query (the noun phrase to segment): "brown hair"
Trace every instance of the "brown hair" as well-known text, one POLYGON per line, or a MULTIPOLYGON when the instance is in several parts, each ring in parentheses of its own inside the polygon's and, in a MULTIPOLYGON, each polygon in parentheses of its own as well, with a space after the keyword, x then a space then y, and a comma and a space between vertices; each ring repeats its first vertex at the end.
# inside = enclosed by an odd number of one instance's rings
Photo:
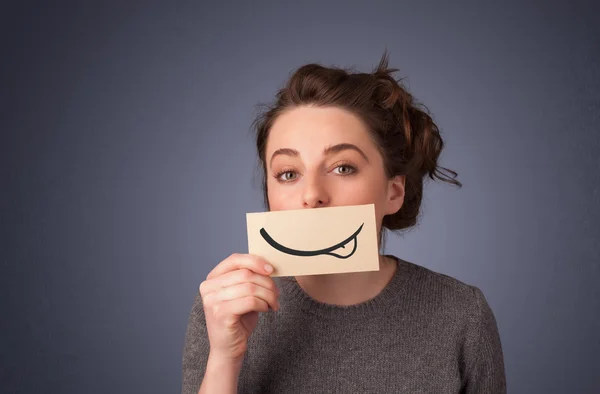
POLYGON ((405 192, 404 203, 398 212, 384 217, 382 227, 391 230, 405 230, 415 225, 421 208, 424 178, 438 179, 462 187, 461 183, 455 179, 458 173, 438 165, 438 160, 444 144, 438 128, 424 105, 418 104, 401 82, 391 75, 399 69, 388 68, 388 54, 386 49, 377 67, 370 73, 362 73, 337 67, 327 67, 313 63, 299 67, 291 76, 283 88, 278 91, 275 102, 259 115, 253 123, 260 167, 262 168, 264 203, 269 210, 267 187, 265 150, 270 129, 277 117, 285 111, 295 107, 308 105, 319 106, 333 106, 348 110, 359 116, 368 127, 372 138, 382 155, 386 174, 390 179, 398 175, 405 175, 405 192))

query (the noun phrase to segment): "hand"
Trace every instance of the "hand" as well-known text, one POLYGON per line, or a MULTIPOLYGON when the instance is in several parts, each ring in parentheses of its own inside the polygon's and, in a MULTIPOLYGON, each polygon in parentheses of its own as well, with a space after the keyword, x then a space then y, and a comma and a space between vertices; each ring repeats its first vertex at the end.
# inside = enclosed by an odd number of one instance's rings
POLYGON ((263 259, 257 256, 246 254, 232 254, 217 265, 200 285, 199 290, 202 297, 210 346, 211 357, 237 362, 242 360, 247 349, 248 339, 257 325, 259 312, 266 312, 270 309, 279 310, 279 291, 270 275, 273 271, 272 267, 263 259))

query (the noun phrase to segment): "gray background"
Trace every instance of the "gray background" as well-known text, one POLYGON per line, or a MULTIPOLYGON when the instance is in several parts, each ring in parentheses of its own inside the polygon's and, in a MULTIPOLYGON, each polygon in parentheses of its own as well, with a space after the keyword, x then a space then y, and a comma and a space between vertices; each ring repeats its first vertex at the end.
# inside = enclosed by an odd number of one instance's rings
POLYGON ((447 142, 440 164, 457 171, 464 187, 427 183, 421 224, 406 235, 388 238, 387 252, 482 288, 495 313, 504 347, 509 393, 600 393, 599 191, 600 179, 600 35, 597 6, 590 2, 536 5, 522 2, 359 2, 188 2, 141 3, 88 1, 69 4, 54 1, 36 5, 3 2, 0 8, 1 214, 1 288, 0 391, 8 393, 163 393, 179 391, 182 348, 188 314, 198 286, 212 267, 233 252, 246 252, 245 213, 263 209, 250 126, 258 103, 269 101, 293 69, 309 61, 371 70, 387 46, 391 62, 415 96, 429 107, 447 142))

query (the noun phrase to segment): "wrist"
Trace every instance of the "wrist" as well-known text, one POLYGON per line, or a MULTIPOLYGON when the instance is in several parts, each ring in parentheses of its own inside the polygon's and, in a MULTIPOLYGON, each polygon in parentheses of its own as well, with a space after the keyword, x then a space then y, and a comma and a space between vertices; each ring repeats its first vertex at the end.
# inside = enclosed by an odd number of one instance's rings
POLYGON ((212 393, 237 393, 238 381, 243 361, 243 359, 238 359, 226 356, 221 356, 214 353, 209 353, 209 355, 203 380, 200 389, 199 394, 212 393))
POLYGON ((208 363, 216 368, 240 369, 243 363, 244 357, 238 358, 232 357, 228 355, 223 355, 213 352, 209 352, 208 363))

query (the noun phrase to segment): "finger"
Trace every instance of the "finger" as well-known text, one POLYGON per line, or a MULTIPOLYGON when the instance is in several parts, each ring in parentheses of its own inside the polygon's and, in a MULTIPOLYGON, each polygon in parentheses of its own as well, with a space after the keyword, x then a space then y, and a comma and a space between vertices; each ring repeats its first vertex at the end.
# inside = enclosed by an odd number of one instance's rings
POLYGON ((203 282, 200 286, 200 293, 203 295, 220 290, 222 288, 232 286, 236 284, 250 282, 263 287, 272 291, 279 295, 280 292, 272 278, 261 274, 257 274, 250 270, 245 268, 235 270, 224 274, 220 276, 203 282))
POLYGON ((211 303, 218 303, 243 298, 250 296, 261 299, 268 303, 272 309, 278 309, 278 302, 276 293, 268 289, 250 282, 246 282, 223 288, 216 292, 208 294, 205 298, 209 297, 211 303))
POLYGON ((229 314, 237 316, 241 316, 247 313, 252 312, 269 312, 269 307, 268 303, 263 300, 252 296, 248 296, 246 297, 224 302, 222 305, 222 309, 223 313, 229 314))
POLYGON ((272 266, 264 259, 258 256, 247 254, 241 254, 235 253, 222 261, 207 275, 207 279, 211 279, 237 269, 245 268, 250 270, 259 274, 268 275, 273 272, 272 266))

